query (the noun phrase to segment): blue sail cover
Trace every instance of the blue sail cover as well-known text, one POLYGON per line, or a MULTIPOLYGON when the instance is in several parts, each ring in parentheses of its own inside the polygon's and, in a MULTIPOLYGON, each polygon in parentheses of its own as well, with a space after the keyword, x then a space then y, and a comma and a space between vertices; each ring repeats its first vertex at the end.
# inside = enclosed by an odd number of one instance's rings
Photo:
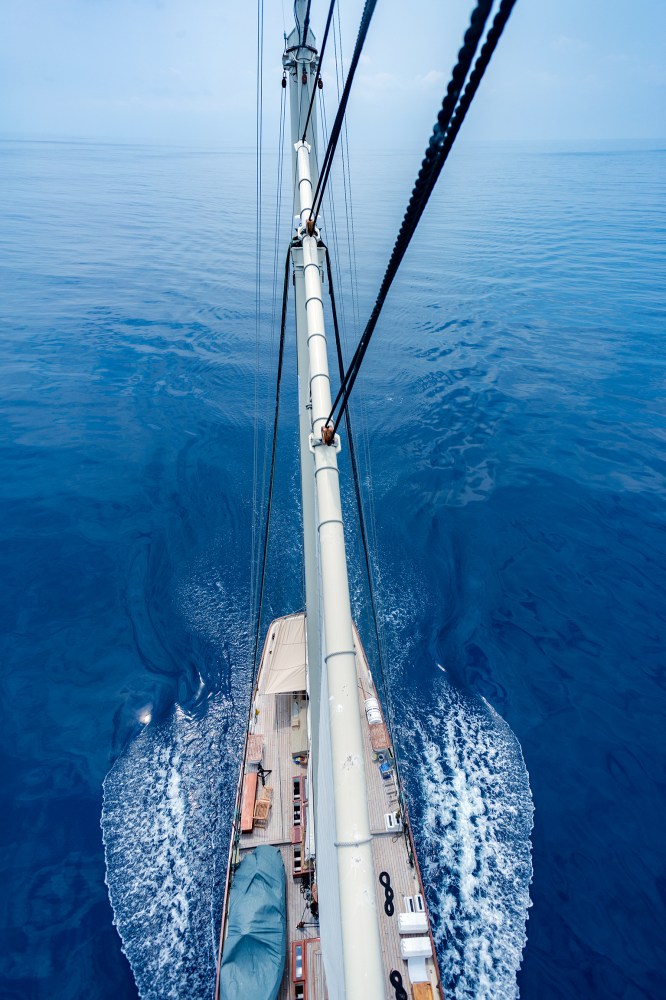
POLYGON ((284 865, 279 850, 269 846, 259 846, 254 852, 243 859, 235 875, 230 892, 227 936, 224 944, 220 976, 220 1000, 276 1000, 284 970, 286 951, 286 882, 284 865))

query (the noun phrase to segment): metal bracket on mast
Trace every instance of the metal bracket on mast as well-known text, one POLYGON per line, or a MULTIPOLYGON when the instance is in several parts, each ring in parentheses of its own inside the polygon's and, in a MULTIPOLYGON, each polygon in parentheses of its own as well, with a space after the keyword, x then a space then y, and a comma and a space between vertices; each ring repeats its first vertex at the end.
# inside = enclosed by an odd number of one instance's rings
POLYGON ((316 439, 314 434, 310 434, 309 439, 309 444, 310 450, 314 455, 316 447, 334 447, 336 454, 341 452, 341 440, 339 435, 335 434, 333 441, 329 444, 320 438, 316 439))
MULTIPOLYGON (((300 241, 307 236, 313 236, 319 243, 320 237, 320 230, 314 226, 314 220, 310 220, 308 219, 305 225, 300 225, 300 219, 296 227, 296 235, 298 240, 300 241)), ((320 272, 323 272, 323 268, 320 265, 320 272)))

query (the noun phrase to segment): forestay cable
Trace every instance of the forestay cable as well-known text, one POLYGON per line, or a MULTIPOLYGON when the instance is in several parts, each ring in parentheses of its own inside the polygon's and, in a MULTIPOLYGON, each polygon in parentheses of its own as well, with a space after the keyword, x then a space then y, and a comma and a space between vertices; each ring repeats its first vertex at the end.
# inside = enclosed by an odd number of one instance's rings
MULTIPOLYGON (((348 121, 345 115, 340 138, 340 146, 346 227, 345 232, 348 257, 352 310, 352 330, 360 332, 358 276, 354 222, 348 128, 348 121)), ((340 6, 336 11, 336 29, 333 36, 334 44, 337 96, 339 102, 344 81, 344 62, 340 6)), ((362 399, 359 407, 360 429, 360 453, 363 457, 367 474, 371 476, 372 463, 366 414, 362 399)), ((378 551, 374 494, 371 489, 368 494, 368 517, 369 533, 374 552, 378 551)), ((342 328, 343 340, 346 344, 344 297, 340 301, 342 317, 342 328)), ((338 274, 341 274, 337 244, 337 231, 335 231, 335 245, 338 274)), ((333 201, 329 184, 327 189, 334 221, 333 201)), ((340 379, 345 376, 341 371, 340 379)))
POLYGON ((319 211, 331 168, 332 162, 339 137, 354 77, 376 4, 377 0, 366 0, 362 16, 356 43, 343 93, 331 131, 310 213, 309 220, 315 219, 319 211))
POLYGON ((492 4, 492 0, 479 0, 475 9, 455 68, 417 178, 377 299, 329 415, 327 426, 340 403, 333 427, 335 432, 345 408, 389 290, 468 110, 516 0, 502 0, 497 14, 489 31, 462 97, 456 108, 457 100, 473 58, 492 4))
POLYGON ((263 129, 263 78, 264 4, 263 0, 257 0, 257 27, 256 50, 257 69, 256 94, 255 205, 255 367, 254 402, 253 467, 253 495, 252 534, 252 560, 250 570, 250 628, 254 612, 256 591, 256 580, 254 560, 259 513, 258 506, 259 432, 259 389, 260 335, 261 284, 262 212, 262 185, 263 167, 262 163, 263 129))
MULTIPOLYGON (((277 294, 279 272, 281 208, 283 189, 286 89, 281 87, 280 115, 278 149, 277 181, 276 188, 274 234, 272 302, 270 334, 270 356, 272 369, 273 356, 275 337, 277 309, 279 300, 277 294)), ((261 486, 261 500, 258 510, 263 511, 265 503, 269 457, 268 438, 266 434, 264 441, 261 486)), ((251 610, 254 616, 254 603, 251 610)), ((253 559, 255 551, 253 547, 253 559)))
POLYGON ((258 651, 267 559, 276 461, 281 382, 283 362, 289 275, 289 268, 291 257, 291 245, 286 257, 284 281, 278 363, 276 383, 276 399, 273 429, 271 461, 265 523, 263 535, 263 549, 259 582, 255 637, 254 646, 252 680, 253 686, 256 676, 258 651))
POLYGON ((308 0, 304 22, 303 30, 303 34, 301 40, 301 45, 303 46, 307 45, 307 39, 310 22, 310 18, 311 4, 312 0, 308 0))
MULTIPOLYGON (((251 681, 251 689, 241 768, 241 775, 245 767, 252 716, 252 696, 257 678, 258 666, 257 662, 266 568, 276 461, 281 381, 283 365, 286 319, 291 253, 291 245, 286 257, 283 293, 281 326, 276 384, 276 396, 269 489, 263 538, 263 551, 261 567, 251 681)), ((242 781, 237 787, 233 824, 233 842, 230 847, 227 871, 232 872, 233 859, 238 849, 241 834, 240 825, 240 799, 242 788, 242 781)), ((222 922, 218 948, 217 967, 214 999, 218 1000, 219 996, 220 972, 223 942, 224 922, 222 922)))
MULTIPOLYGON (((474 57, 492 5, 492 0, 478 0, 455 65, 418 175, 411 196, 375 305, 332 407, 329 421, 342 397, 344 406, 373 332, 388 291, 409 243, 416 224, 412 225, 413 219, 420 206, 424 207, 421 198, 426 180, 430 178, 434 170, 439 142, 450 122, 459 95, 474 57)), ((334 424, 336 428, 340 418, 339 413, 334 424)))
MULTIPOLYGON (((369 597, 377 646, 377 655, 383 688, 386 692, 386 700, 390 723, 394 729, 393 710, 389 689, 385 681, 383 664, 387 661, 386 647, 381 624, 381 606, 375 589, 370 556, 371 551, 378 551, 373 492, 368 493, 368 515, 367 520, 361 495, 359 466, 355 438, 352 432, 351 417, 348 409, 345 416, 359 524, 357 543, 359 562, 365 562, 369 597)), ((351 179, 349 165, 347 123, 346 116, 340 142, 343 171, 346 232, 354 328, 358 328, 358 283, 351 197, 351 179)), ((329 290, 338 359, 340 379, 344 377, 342 341, 346 342, 345 298, 340 299, 341 323, 338 322, 333 263, 330 250, 326 247, 329 290)), ((333 32, 338 103, 344 82, 344 67, 342 61, 342 42, 339 5, 336 12, 337 29, 333 32)), ((327 192, 333 238, 332 253, 335 259, 337 276, 342 274, 340 259, 338 232, 334 199, 329 184, 327 192)), ((369 476, 371 465, 368 432, 361 405, 361 449, 369 476)), ((325 104, 322 91, 320 105, 324 144, 329 143, 325 104)))
MULTIPOLYGON (((367 577, 372 617, 377 649, 377 659, 387 711, 390 729, 395 734, 395 716, 391 694, 384 670, 384 644, 381 638, 371 563, 360 485, 360 480, 350 414, 348 408, 345 412, 346 429, 352 472, 352 476, 367 577)), ((341 379, 343 374, 343 361, 340 334, 337 317, 337 313, 331 264, 328 247, 324 246, 326 256, 327 272, 338 363, 341 379)), ((400 810, 406 815, 399 764, 396 755, 394 762, 399 797, 398 802, 400 810)))
MULTIPOLYGON (((388 690, 385 679, 383 662, 382 645, 380 640, 379 629, 367 535, 363 510, 357 459, 349 409, 345 414, 347 436, 358 515, 367 576, 370 601, 378 654, 378 660, 383 687, 389 703, 388 690)), ((340 335, 338 323, 332 271, 328 247, 324 247, 326 255, 327 273, 331 303, 331 311, 335 335, 338 364, 341 378, 344 371, 340 335)))
POLYGON ((307 130, 309 123, 315 98, 315 94, 321 77, 321 72, 323 60, 335 5, 335 0, 331 0, 321 47, 319 55, 317 72, 313 86, 307 115, 302 135, 302 141, 305 142, 307 130))
MULTIPOLYGON (((263 551, 260 580, 251 682, 251 690, 241 768, 241 774, 244 774, 252 716, 252 697, 257 675, 257 659, 266 568, 276 461, 281 381, 283 365, 287 304, 291 254, 291 245, 285 263, 285 267, 278 363, 276 382, 276 396, 269 489, 265 525, 263 536, 263 551)), ((235 870, 234 863, 240 840, 241 796, 243 783, 239 782, 236 794, 233 823, 233 842, 230 846, 228 862, 228 875, 235 870)), ((220 976, 225 923, 223 919, 221 926, 218 947, 214 1000, 219 1000, 220 992, 220 976)))

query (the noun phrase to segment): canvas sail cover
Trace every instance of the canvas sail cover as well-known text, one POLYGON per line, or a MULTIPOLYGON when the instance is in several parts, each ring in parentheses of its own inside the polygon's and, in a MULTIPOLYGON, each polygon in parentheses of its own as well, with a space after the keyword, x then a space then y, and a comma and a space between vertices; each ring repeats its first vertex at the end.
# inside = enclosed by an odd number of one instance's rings
POLYGON ((276 1000, 284 971, 287 938, 286 927, 286 884, 284 864, 279 850, 263 844, 243 859, 234 877, 229 896, 228 915, 228 928, 223 950, 220 972, 220 1000, 237 1000, 250 997, 262 1000, 276 1000))
POLYGON ((306 653, 305 616, 300 614, 278 620, 275 626, 275 633, 270 638, 260 691, 266 694, 276 694, 306 690, 306 653))

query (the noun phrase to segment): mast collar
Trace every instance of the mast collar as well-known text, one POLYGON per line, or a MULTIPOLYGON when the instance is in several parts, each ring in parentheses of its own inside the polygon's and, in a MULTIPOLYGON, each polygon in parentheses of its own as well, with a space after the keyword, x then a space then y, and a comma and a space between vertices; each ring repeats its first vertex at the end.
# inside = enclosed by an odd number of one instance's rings
MULTIPOLYGON (((314 454, 316 447, 331 446, 334 448, 336 454, 341 452, 341 440, 338 434, 332 435, 333 428, 328 426, 327 430, 331 436, 330 440, 326 441, 323 437, 319 438, 312 434, 309 435, 309 450, 314 454)), ((327 466, 324 468, 334 468, 331 466, 327 466)))

